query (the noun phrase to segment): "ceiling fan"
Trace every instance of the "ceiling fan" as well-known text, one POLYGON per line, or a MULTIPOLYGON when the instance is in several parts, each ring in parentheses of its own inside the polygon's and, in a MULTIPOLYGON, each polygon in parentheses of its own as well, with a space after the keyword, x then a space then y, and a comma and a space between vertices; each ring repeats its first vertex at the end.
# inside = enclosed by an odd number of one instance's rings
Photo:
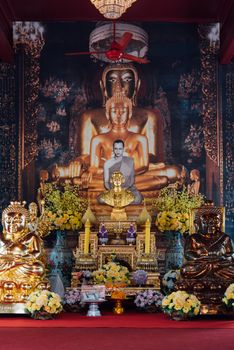
POLYGON ((124 59, 136 62, 142 64, 150 63, 148 62, 150 61, 146 58, 138 57, 127 53, 125 50, 129 44, 133 36, 133 34, 129 32, 125 32, 122 36, 117 42, 116 37, 116 24, 114 20, 113 25, 113 39, 110 45, 109 49, 102 51, 97 51, 71 52, 64 54, 67 56, 89 55, 105 55, 106 58, 110 61, 116 62, 120 61, 124 59))

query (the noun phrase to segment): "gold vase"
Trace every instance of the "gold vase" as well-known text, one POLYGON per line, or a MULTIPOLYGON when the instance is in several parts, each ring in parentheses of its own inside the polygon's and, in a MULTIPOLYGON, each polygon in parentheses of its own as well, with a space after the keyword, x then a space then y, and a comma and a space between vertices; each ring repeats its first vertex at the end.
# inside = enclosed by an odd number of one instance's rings
POLYGON ((123 309, 122 299, 115 299, 114 302, 115 302, 113 310, 114 314, 119 315, 124 313, 124 307, 123 309))

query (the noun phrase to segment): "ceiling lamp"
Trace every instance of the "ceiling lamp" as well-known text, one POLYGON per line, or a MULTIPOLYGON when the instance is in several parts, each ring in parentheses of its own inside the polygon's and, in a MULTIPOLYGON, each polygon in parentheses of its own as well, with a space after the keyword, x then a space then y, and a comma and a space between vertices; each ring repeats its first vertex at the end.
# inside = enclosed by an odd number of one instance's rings
POLYGON ((108 19, 117 19, 121 17, 122 15, 136 0, 90 0, 103 16, 108 19))

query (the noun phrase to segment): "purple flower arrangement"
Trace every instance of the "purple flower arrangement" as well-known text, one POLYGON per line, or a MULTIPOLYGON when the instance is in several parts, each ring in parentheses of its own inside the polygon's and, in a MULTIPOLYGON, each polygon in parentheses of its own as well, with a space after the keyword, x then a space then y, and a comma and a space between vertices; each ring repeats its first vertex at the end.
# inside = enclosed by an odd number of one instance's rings
POLYGON ((142 291, 137 293, 134 302, 138 309, 154 312, 158 311, 161 309, 162 301, 164 297, 164 296, 161 292, 152 290, 149 289, 149 290, 142 291))
POLYGON ((63 300, 63 303, 66 304, 70 305, 79 304, 80 302, 80 290, 76 288, 73 288, 69 290, 65 293, 63 300))
POLYGON ((147 281, 148 275, 146 271, 144 270, 139 270, 135 271, 132 275, 132 280, 135 285, 145 285, 147 281))

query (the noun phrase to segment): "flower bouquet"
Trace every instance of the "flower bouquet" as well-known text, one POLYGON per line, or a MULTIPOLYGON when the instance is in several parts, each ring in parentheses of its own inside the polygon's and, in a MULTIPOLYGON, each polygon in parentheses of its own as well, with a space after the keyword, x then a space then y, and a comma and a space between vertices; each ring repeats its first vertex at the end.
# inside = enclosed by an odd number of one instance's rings
POLYGON ((144 270, 135 270, 137 271, 133 272, 132 276, 132 280, 135 285, 142 286, 146 285, 147 280, 148 276, 147 272, 144 270))
POLYGON ((164 297, 162 293, 158 291, 150 290, 151 289, 143 291, 137 293, 135 298, 134 302, 138 309, 143 310, 141 311, 155 312, 160 310, 161 308, 163 297, 164 297))
POLYGON ((229 285, 224 294, 224 296, 222 300, 224 304, 225 304, 228 309, 232 309, 233 311, 234 307, 234 283, 233 283, 229 285))
POLYGON ((41 290, 31 293, 29 296, 27 302, 25 306, 26 310, 30 313, 32 318, 37 319, 53 319, 54 315, 59 313, 61 312, 63 308, 61 303, 61 299, 59 295, 53 292, 51 292, 47 290, 41 290))
POLYGON ((159 195, 152 203, 154 207, 158 212, 155 224, 161 232, 168 231, 178 231, 183 234, 189 230, 189 214, 191 209, 198 208, 204 203, 204 199, 201 194, 193 195, 190 194, 184 186, 182 191, 167 187, 161 190, 159 195))
POLYGON ((52 225, 52 229, 69 230, 74 230, 79 229, 83 226, 81 220, 84 213, 87 208, 87 200, 79 196, 79 187, 75 185, 64 184, 59 186, 57 184, 47 183, 45 185, 45 214, 52 225))
POLYGON ((68 290, 67 290, 65 294, 64 293, 63 301, 64 307, 66 311, 77 312, 81 310, 82 305, 80 304, 81 298, 81 294, 79 289, 77 288, 72 288, 68 290))
POLYGON ((123 287, 130 283, 129 276, 129 271, 126 267, 119 264, 118 262, 110 261, 101 268, 93 272, 94 283, 97 284, 105 284, 107 288, 122 287, 123 287))
POLYGON ((164 297, 162 301, 162 308, 164 312, 170 315, 171 315, 172 319, 177 320, 182 320, 186 319, 190 317, 193 317, 198 315, 200 310, 201 304, 200 302, 195 295, 191 294, 186 293, 188 292, 182 291, 176 291, 164 297))

